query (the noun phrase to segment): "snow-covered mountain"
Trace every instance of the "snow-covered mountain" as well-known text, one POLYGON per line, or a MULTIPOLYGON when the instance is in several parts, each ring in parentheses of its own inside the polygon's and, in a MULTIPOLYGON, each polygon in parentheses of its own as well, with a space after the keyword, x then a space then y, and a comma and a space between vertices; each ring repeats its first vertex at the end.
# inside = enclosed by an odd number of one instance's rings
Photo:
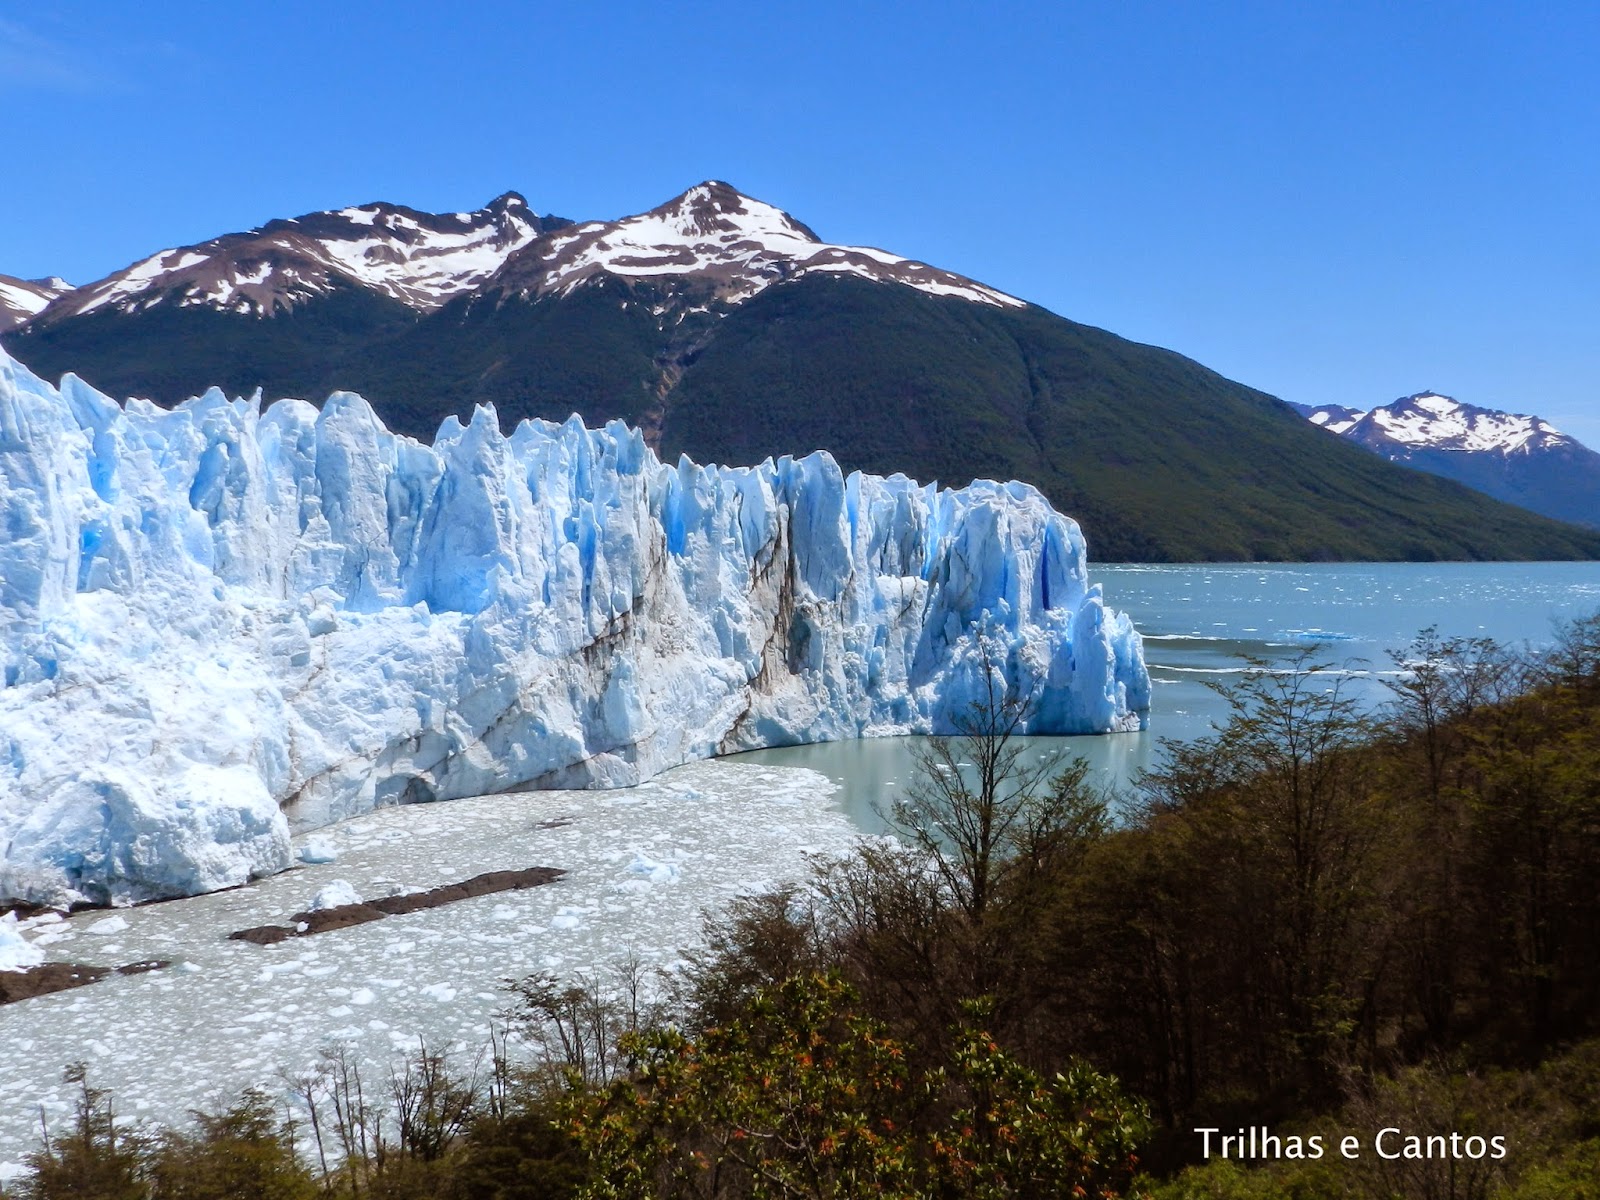
POLYGON ((1070 320, 974 280, 885 250, 826 242, 798 218, 721 182, 707 181, 640 215, 578 224, 536 213, 512 193, 474 213, 429 214, 387 203, 321 212, 162 252, 61 297, 0 339, 7 351, 47 379, 71 372, 110 395, 144 397, 169 408, 213 384, 229 394, 316 399, 343 390, 366 395, 391 431, 429 442, 447 416, 468 421, 476 404, 493 404, 507 432, 524 418, 628 421, 662 458, 745 464, 827 448, 846 469, 959 483, 974 479, 1024 479, 1083 521, 1099 554, 1118 560, 1600 557, 1600 538, 1391 468, 1350 446, 1331 453, 1324 438, 1274 399, 1179 356, 1070 320))
POLYGON ((1024 302, 964 277, 878 249, 828 244, 788 214, 711 180, 642 215, 574 225, 564 219, 537 216, 518 193, 507 193, 475 213, 430 214, 393 204, 377 203, 283 220, 190 246, 163 250, 83 288, 40 315, 51 296, 18 312, 46 328, 101 309, 132 314, 164 304, 270 317, 342 285, 363 288, 425 312, 479 289, 496 296, 567 295, 600 277, 671 279, 695 292, 699 303, 737 304, 780 282, 815 273, 840 274, 913 287, 928 294, 956 296, 982 304, 1021 307, 1024 302))
POLYGON ((701 303, 739 304, 778 283, 821 272, 905 285, 930 294, 952 296, 987 305, 1022 307, 1025 302, 956 274, 874 248, 829 244, 783 210, 742 194, 726 183, 710 180, 641 215, 610 222, 589 222, 556 231, 516 252, 484 290, 525 296, 566 295, 604 275, 633 279, 668 279, 700 293, 701 303))
POLYGON ((319 410, 302 401, 229 400, 216 390, 167 411, 140 400, 120 406, 69 375, 58 391, 0 353, 0 900, 127 900, 216 889, 289 866, 289 833, 386 804, 540 787, 631 784, 684 761, 757 746, 950 728, 996 671, 1033 704, 1031 732, 1085 733, 1141 728, 1150 699, 1139 636, 1088 581, 1080 529, 1026 484, 979 482, 959 491, 843 472, 826 453, 739 468, 660 463, 634 428, 526 422, 505 436, 492 409, 446 424, 431 447, 389 432, 359 395, 335 394, 319 410))
POLYGON ((0 274, 0 333, 16 328, 39 313, 52 301, 72 290, 72 286, 58 277, 34 280, 26 280, 0 274))
POLYGON ((135 313, 163 305, 205 308, 252 316, 272 316, 340 287, 358 287, 426 313, 481 285, 517 250, 563 221, 534 214, 520 195, 508 192, 476 212, 432 214, 392 204, 376 203, 273 221, 257 229, 221 236, 201 244, 159 251, 102 280, 79 288, 36 317, 36 324, 47 328, 96 311, 135 313))
POLYGON ((1312 422, 1372 448, 1399 447, 1473 453, 1532 454, 1578 443, 1541 418, 1473 406, 1436 393, 1422 392, 1367 411, 1332 405, 1319 407, 1297 406, 1312 422))
POLYGON ((1396 462, 1459 481, 1495 497, 1555 518, 1600 527, 1600 456, 1540 417, 1474 406, 1434 392, 1422 392, 1367 411, 1335 405, 1293 405, 1313 423, 1396 462))

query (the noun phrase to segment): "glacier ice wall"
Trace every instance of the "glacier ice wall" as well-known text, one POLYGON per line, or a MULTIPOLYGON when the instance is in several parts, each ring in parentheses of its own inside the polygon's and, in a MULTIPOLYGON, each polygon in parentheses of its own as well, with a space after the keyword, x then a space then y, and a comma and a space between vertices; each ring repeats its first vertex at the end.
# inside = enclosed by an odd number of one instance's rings
POLYGON ((504 437, 491 410, 444 423, 432 448, 388 432, 360 396, 338 393, 324 404, 230 400, 215 390, 167 412, 137 399, 120 406, 70 375, 53 389, 0 353, 0 898, 119 901, 212 890, 289 866, 289 834, 379 806, 523 788, 627 785, 694 758, 773 744, 948 729, 997 671, 1032 701, 1033 732, 1102 732, 1142 728, 1150 693, 1138 634, 1087 582, 1082 534, 1028 485, 979 482, 958 491, 842 472, 826 453, 747 468, 663 464, 626 425, 524 423, 504 437))

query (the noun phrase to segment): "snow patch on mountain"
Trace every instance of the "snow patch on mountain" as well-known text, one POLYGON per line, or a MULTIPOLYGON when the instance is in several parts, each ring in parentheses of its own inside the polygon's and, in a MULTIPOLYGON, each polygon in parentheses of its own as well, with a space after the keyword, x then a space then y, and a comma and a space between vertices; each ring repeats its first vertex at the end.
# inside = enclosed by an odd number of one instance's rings
POLYGON ((548 235, 511 258, 489 289, 528 296, 566 295, 601 274, 631 278, 668 277, 702 283, 715 301, 735 305, 778 283, 810 273, 847 274, 876 281, 900 283, 922 291, 1002 307, 1024 307, 1023 301, 958 275, 878 249, 829 244, 781 209, 744 195, 723 182, 709 181, 646 213, 612 222, 587 222, 548 235))
POLYGON ((537 217, 520 196, 510 192, 475 213, 436 215, 388 204, 373 204, 276 221, 245 233, 229 234, 196 246, 162 250, 101 281, 82 288, 40 318, 45 325, 102 309, 135 313, 169 303, 181 307, 206 307, 244 314, 269 315, 346 285, 366 288, 425 313, 480 285, 515 251, 560 222, 537 217))
POLYGON ((120 406, 70 375, 55 389, 0 353, 0 891, 0 897, 121 902, 213 890, 291 866, 290 836, 380 806, 520 789, 630 785, 691 759, 766 745, 945 729, 997 680, 1031 701, 1031 732, 1103 732, 1142 728, 1150 699, 1139 635, 1087 582, 1082 533, 1029 485, 980 481, 958 491, 842 472, 826 453, 741 468, 661 463, 626 425, 524 423, 505 437, 492 410, 444 423, 432 447, 390 433, 358 395, 336 394, 323 405, 230 400, 215 390, 168 411, 138 400, 120 406))
POLYGON ((0 333, 16 328, 44 309, 51 301, 72 290, 72 285, 55 276, 37 280, 26 280, 0 274, 0 333))

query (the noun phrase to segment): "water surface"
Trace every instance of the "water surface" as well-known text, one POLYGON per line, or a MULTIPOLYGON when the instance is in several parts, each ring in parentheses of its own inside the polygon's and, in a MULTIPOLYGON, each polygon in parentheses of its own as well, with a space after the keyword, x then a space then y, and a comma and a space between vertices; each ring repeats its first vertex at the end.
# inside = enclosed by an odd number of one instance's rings
MULTIPOLYGON (((1434 625, 1444 637, 1489 637, 1508 644, 1548 644, 1559 622, 1600 611, 1600 563, 1338 563, 1330 564, 1091 564, 1090 579, 1103 585, 1109 606, 1129 612, 1142 635, 1154 687, 1149 731, 1094 737, 1028 739, 1035 753, 1081 755, 1104 785, 1125 788, 1158 760, 1161 739, 1185 741, 1207 733, 1226 716, 1226 704, 1211 685, 1237 680, 1254 659, 1282 668, 1307 654, 1328 668, 1328 678, 1375 708, 1389 696, 1383 680, 1397 677, 1390 652, 1402 652, 1422 629, 1434 625)), ((828 776, 839 786, 838 799, 857 826, 876 833, 885 827, 876 809, 889 804, 914 776, 917 738, 892 738, 769 749, 736 756, 731 761, 807 767, 828 776)))

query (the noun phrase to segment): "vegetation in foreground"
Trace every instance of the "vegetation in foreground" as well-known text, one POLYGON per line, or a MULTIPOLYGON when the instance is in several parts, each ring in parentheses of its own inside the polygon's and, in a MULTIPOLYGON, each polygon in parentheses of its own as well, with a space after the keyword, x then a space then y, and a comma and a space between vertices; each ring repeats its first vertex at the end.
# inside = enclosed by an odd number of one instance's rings
POLYGON ((538 977, 517 983, 509 1023, 474 1070, 420 1048, 387 1082, 367 1081, 336 1051, 311 1076, 286 1082, 283 1112, 258 1093, 182 1132, 127 1129, 81 1073, 77 1121, 41 1145, 17 1197, 678 1197, 1097 1197, 1514 1200, 1600 1195, 1600 638, 1600 616, 1572 625, 1537 659, 1482 641, 1419 637, 1382 723, 1366 721, 1333 679, 1314 669, 1253 675, 1229 693, 1234 717, 1212 739, 1171 747, 1120 824, 1077 765, 1052 773, 1030 762, 1012 736, 1023 713, 997 692, 960 739, 930 741, 917 788, 893 813, 905 836, 819 866, 809 884, 746 899, 709 924, 706 950, 658 1004, 638 969, 568 988, 538 977), (1320 1159, 1202 1158, 1201 1127, 1231 1133, 1246 1126, 1329 1148, 1320 1159), (1378 1156, 1371 1141, 1381 1129, 1462 1147, 1502 1140, 1507 1152, 1378 1156), (507 1038, 533 1048, 537 1067, 514 1067, 507 1038), (1332 1151, 1347 1136, 1364 1148, 1354 1160, 1332 1151))

